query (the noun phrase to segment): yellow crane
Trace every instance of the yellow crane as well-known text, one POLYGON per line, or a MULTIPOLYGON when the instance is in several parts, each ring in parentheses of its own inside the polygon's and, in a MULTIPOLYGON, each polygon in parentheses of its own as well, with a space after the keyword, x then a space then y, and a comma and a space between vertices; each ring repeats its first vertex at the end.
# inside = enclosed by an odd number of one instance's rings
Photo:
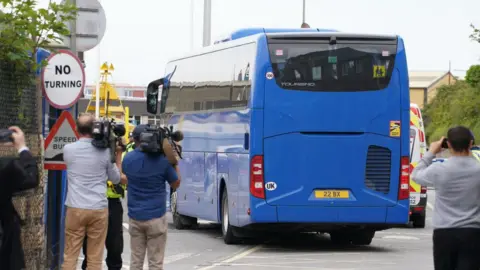
MULTIPOLYGON (((116 122, 121 120, 112 116, 120 114, 124 116, 124 119, 126 131, 125 139, 128 139, 128 134, 135 126, 129 123, 129 108, 124 106, 113 84, 109 83, 108 80, 109 76, 112 77, 112 73, 114 69, 113 63, 109 65, 106 61, 100 68, 100 76, 99 91, 100 95, 99 116, 111 119, 114 118, 116 122)), ((87 112, 94 114, 96 109, 96 101, 97 89, 95 89, 91 97, 87 106, 86 111, 87 112)))

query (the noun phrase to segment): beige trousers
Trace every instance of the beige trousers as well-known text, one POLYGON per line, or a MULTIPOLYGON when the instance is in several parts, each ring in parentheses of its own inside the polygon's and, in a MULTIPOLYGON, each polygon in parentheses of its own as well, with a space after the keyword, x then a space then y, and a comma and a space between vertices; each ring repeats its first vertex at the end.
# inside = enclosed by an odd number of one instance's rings
POLYGON ((80 209, 67 207, 66 211, 65 228, 65 237, 64 260, 62 267, 63 270, 77 270, 77 262, 83 243, 85 235, 87 235, 87 260, 88 270, 102 270, 103 255, 108 225, 108 208, 98 210, 80 209))
POLYGON ((143 270, 145 256, 147 253, 148 259, 148 270, 164 270, 163 265, 167 235, 167 229, 168 227, 166 215, 162 217, 146 221, 138 221, 130 218, 129 223, 129 228, 131 248, 130 270, 143 270))

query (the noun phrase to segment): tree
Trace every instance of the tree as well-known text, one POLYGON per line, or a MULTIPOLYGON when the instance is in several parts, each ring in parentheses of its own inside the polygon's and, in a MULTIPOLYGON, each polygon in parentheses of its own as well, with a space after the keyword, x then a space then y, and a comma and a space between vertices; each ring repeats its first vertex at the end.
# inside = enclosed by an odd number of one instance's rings
POLYGON ((0 9, 4 11, 0 16, 0 62, 9 64, 14 67, 16 71, 21 71, 26 73, 46 64, 45 62, 37 64, 35 56, 38 49, 48 47, 50 42, 61 42, 61 36, 65 36, 69 35, 69 30, 65 23, 76 18, 77 14, 77 8, 70 3, 58 4, 50 0, 47 8, 36 8, 38 0, 0 0, 0 9))
POLYGON ((468 70, 466 74, 465 81, 473 87, 480 86, 480 65, 472 65, 468 70))
POLYGON ((480 29, 478 29, 472 24, 471 23, 472 30, 473 28, 473 32, 470 36, 471 39, 475 41, 480 43, 480 29))
POLYGON ((456 125, 463 125, 470 128, 476 136, 476 137, 480 135, 480 107, 477 105, 480 104, 480 91, 479 87, 474 87, 465 81, 459 81, 452 85, 446 85, 437 89, 437 93, 435 97, 426 107, 424 112, 427 136, 429 141, 438 140, 441 136, 445 136, 449 128, 456 125))

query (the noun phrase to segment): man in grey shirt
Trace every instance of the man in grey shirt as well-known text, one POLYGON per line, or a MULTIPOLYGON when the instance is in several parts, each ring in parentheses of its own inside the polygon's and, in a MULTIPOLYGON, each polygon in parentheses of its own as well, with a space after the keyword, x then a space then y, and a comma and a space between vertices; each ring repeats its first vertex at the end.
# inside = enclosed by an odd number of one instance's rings
POLYGON ((448 160, 442 163, 431 163, 435 156, 441 151, 444 138, 431 144, 429 152, 424 156, 412 173, 412 180, 421 185, 434 187, 436 192, 433 221, 434 231, 433 235, 434 263, 436 270, 476 270, 480 269, 480 163, 472 156, 470 151, 474 140, 471 132, 467 127, 459 126, 450 129, 447 134, 447 143, 451 156, 448 160))
POLYGON ((80 137, 77 142, 66 145, 63 150, 63 155, 67 168, 68 186, 66 202, 65 239, 64 261, 62 269, 67 270, 75 270, 77 266, 77 261, 86 234, 88 241, 87 253, 89 269, 102 270, 103 255, 108 223, 108 202, 106 194, 107 178, 116 184, 127 181, 120 173, 122 152, 117 149, 116 164, 111 163, 110 149, 99 149, 92 145, 93 124, 94 120, 93 116, 89 114, 81 114, 77 120, 77 130, 80 137))

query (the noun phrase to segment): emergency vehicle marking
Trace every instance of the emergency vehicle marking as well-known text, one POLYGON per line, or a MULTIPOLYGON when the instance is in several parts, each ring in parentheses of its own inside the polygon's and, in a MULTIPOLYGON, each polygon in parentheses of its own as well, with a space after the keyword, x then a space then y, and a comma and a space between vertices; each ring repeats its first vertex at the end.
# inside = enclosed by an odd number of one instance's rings
MULTIPOLYGON (((420 141, 414 143, 418 143, 419 151, 419 155, 417 160, 420 160, 423 156, 426 150, 426 145, 425 136, 423 130, 423 123, 419 109, 411 106, 410 111, 411 109, 410 118, 410 124, 412 129, 413 127, 418 134, 418 140, 420 141)), ((421 185, 415 182, 410 178, 410 193, 421 193, 421 185)), ((412 194, 410 202, 414 205, 418 204, 420 196, 417 194, 412 194), (418 201, 416 198, 418 195, 418 201)), ((414 168, 415 168, 419 162, 415 161, 411 162, 410 169, 410 175, 414 168)), ((410 139, 416 140, 416 136, 410 139)), ((411 155, 411 160, 415 159, 411 155)), ((410 154, 413 155, 413 153, 410 154)))

